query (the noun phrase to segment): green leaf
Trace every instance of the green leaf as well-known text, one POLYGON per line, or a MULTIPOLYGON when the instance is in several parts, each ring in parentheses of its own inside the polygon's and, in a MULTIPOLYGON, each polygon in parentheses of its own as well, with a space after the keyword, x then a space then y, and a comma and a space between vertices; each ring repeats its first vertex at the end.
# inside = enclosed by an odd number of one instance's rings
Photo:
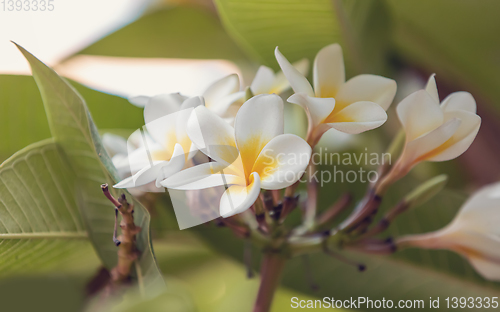
MULTIPOLYGON (((50 131, 38 88, 32 78, 28 76, 0 75, 0 129, 0 133, 8 133, 9 135, 4 136, 0 145, 0 161, 4 161, 14 153, 28 145, 51 137, 50 131)), ((142 109, 131 105, 126 99, 92 90, 77 83, 72 83, 80 94, 85 98, 91 113, 96 117, 94 121, 99 128, 116 128, 129 129, 130 133, 142 126, 144 122, 142 109)))
POLYGON ((292 62, 305 57, 313 59, 318 51, 326 45, 339 41, 343 45, 345 58, 351 61, 356 71, 368 70, 374 72, 381 71, 390 35, 388 12, 383 1, 370 1, 310 0, 306 2, 299 0, 280 0, 274 1, 252 0, 215 0, 216 4, 223 23, 229 33, 242 48, 265 65, 278 69, 274 56, 274 48, 279 45, 280 51, 292 62))
POLYGON ((44 271, 57 268, 63 263, 84 256, 89 252, 89 243, 85 226, 75 201, 75 177, 64 154, 61 149, 51 138, 44 141, 31 145, 21 150, 0 165, 0 275, 34 271, 44 271))
MULTIPOLYGON (((112 206, 103 195, 100 186, 104 182, 111 184, 116 180, 115 167, 109 166, 110 162, 109 158, 103 149, 97 131, 83 99, 72 86, 59 76, 55 72, 33 56, 22 47, 18 47, 30 64, 33 74, 41 93, 48 119, 51 132, 56 142, 60 144, 67 155, 72 168, 76 173, 79 190, 78 199, 90 238, 96 250, 104 265, 109 269, 115 266, 117 262, 117 250, 112 241, 112 236, 114 225, 114 214, 112 206)), ((140 285, 158 289, 158 284, 164 283, 156 263, 152 249, 149 230, 150 216, 146 209, 138 202, 134 200, 135 210, 135 223, 143 228, 137 238, 138 248, 142 253, 139 261, 140 265, 136 267, 136 277, 140 285)), ((129 201, 133 198, 129 195, 129 201)))
POLYGON ((130 57, 194 58, 199 59, 225 59, 237 62, 246 61, 246 57, 226 33, 215 16, 209 12, 189 7, 176 7, 157 11, 142 17, 133 23, 113 33, 80 52, 82 54, 130 57))

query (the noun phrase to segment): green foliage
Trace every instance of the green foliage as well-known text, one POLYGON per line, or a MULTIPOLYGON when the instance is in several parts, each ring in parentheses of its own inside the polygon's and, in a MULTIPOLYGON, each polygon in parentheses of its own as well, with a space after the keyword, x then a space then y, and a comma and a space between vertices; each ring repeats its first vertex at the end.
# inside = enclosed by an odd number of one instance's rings
POLYGON ((42 271, 55 268, 69 259, 81 256, 88 251, 87 232, 75 201, 75 178, 63 153, 60 148, 53 140, 49 139, 32 145, 18 152, 0 166, 0 255, 0 275, 34 271, 42 271))
POLYGON ((109 56, 132 57, 190 58, 205 59, 225 59, 238 62, 246 59, 242 52, 227 35, 215 16, 208 12, 188 7, 177 7, 157 11, 145 16, 101 40, 80 52, 80 54, 105 55, 109 56))
POLYGON ((370 1, 310 0, 306 2, 298 0, 280 0, 276 1, 252 0, 215 0, 216 4, 223 23, 227 30, 245 51, 267 66, 278 68, 274 55, 275 46, 279 46, 281 52, 292 62, 305 57, 312 59, 320 49, 329 44, 339 42, 343 45, 345 58, 352 63, 356 72, 363 70, 374 72, 382 72, 390 36, 389 28, 390 20, 384 1, 370 1))
MULTIPOLYGON (((116 248, 111 240, 114 223, 114 215, 111 205, 103 195, 99 185, 105 182, 112 184, 116 179, 114 167, 110 166, 110 161, 102 146, 94 124, 83 99, 72 86, 19 45, 18 47, 30 64, 33 74, 41 93, 48 119, 52 135, 68 157, 70 165, 76 174, 76 178, 78 190, 77 197, 89 237, 104 265, 109 269, 115 266, 117 261, 116 248)), ((136 276, 141 286, 147 286, 153 289, 158 289, 163 282, 160 272, 156 266, 149 235, 149 228, 150 216, 146 209, 138 202, 134 200, 135 208, 135 221, 142 229, 137 238, 138 247, 142 253, 139 261, 140 265, 136 267, 136 276)))

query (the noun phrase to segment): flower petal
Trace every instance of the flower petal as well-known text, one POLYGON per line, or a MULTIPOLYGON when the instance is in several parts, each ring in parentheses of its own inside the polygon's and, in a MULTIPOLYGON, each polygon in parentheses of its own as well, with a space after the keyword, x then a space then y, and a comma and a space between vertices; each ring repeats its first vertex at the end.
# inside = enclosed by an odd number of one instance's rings
POLYGON ((426 86, 425 91, 427 91, 429 95, 433 98, 435 102, 440 103, 440 101, 437 86, 435 79, 435 74, 432 74, 429 78, 427 83, 426 86))
POLYGON ((242 105, 236 116, 235 123, 235 136, 236 142, 241 158, 246 176, 249 176, 254 163, 263 148, 272 138, 283 133, 284 129, 283 104, 282 99, 277 95, 269 95, 258 95, 250 99, 242 105))
POLYGON ((161 187, 160 182, 165 179, 180 171, 184 168, 186 159, 185 152, 183 148, 180 144, 176 144, 174 150, 172 157, 166 165, 162 167, 159 173, 156 178, 155 186, 159 188, 161 187))
POLYGON ((233 185, 228 188, 221 197, 219 210, 222 217, 226 218, 242 212, 246 210, 252 206, 257 199, 260 193, 260 178, 258 173, 253 172, 250 177, 250 181, 251 181, 249 185, 233 185))
POLYGON ((130 96, 128 99, 129 102, 134 105, 138 107, 144 108, 148 103, 151 98, 152 97, 141 95, 137 95, 139 96, 130 96))
POLYGON ((376 103, 381 106, 385 110, 387 110, 392 102, 396 93, 397 85, 394 80, 380 76, 375 75, 363 74, 352 78, 345 83, 341 85, 339 90, 335 97, 339 109, 353 103, 361 101, 368 101, 376 103))
POLYGON ((121 136, 110 133, 104 133, 102 136, 102 143, 106 150, 108 154, 112 157, 117 154, 127 154, 127 140, 121 136))
POLYGON ((306 78, 283 56, 277 46, 275 50, 275 55, 278 62, 282 70, 283 74, 284 74, 295 93, 305 93, 310 96, 314 96, 314 92, 310 84, 306 78))
POLYGON ((449 95, 445 98, 441 104, 441 109, 445 112, 449 110, 464 110, 476 114, 476 104, 475 100, 471 94, 467 92, 461 91, 459 92, 455 92, 449 95))
MULTIPOLYGON (((280 71, 276 73, 272 88, 268 93, 271 94, 273 93, 280 94, 290 88, 290 84, 287 79, 283 72, 284 71, 280 71)), ((302 76, 307 77, 309 70, 309 59, 305 58, 291 64, 302 76)))
POLYGON ((185 190, 203 189, 218 186, 225 186, 237 184, 245 184, 245 179, 236 175, 234 171, 224 165, 213 162, 209 162, 185 169, 175 174, 160 182, 162 186, 172 189, 185 190))
POLYGON ((205 154, 216 161, 225 165, 232 164, 239 156, 234 137, 234 129, 229 125, 220 117, 203 106, 198 106, 188 120, 187 131, 189 137, 197 148, 205 154))
POLYGON ((403 154, 401 158, 406 165, 411 166, 419 162, 435 156, 435 153, 439 152, 439 148, 449 140, 457 130, 462 122, 458 118, 453 118, 434 130, 425 135, 407 143, 403 154))
POLYGON ((286 188, 296 182, 302 175, 310 160, 312 150, 308 143, 298 136, 291 134, 283 134, 274 138, 264 147, 251 170, 259 174, 261 181, 261 188, 271 190, 286 188))
POLYGON ((360 101, 349 105, 334 115, 328 117, 324 122, 328 124, 331 127, 345 133, 356 134, 364 132, 381 126, 387 119, 387 115, 384 109, 374 102, 360 101))
POLYGON ((270 68, 266 66, 260 66, 254 78, 250 87, 251 90, 254 95, 263 94, 268 94, 275 81, 275 76, 274 71, 270 68))
POLYGON ((449 120, 453 118, 458 118, 461 122, 459 127, 450 139, 446 143, 441 146, 439 150, 433 153, 435 156, 428 158, 429 161, 444 161, 453 159, 461 155, 467 150, 474 140, 479 130, 481 122, 481 118, 474 113, 462 110, 450 111, 445 111, 445 120, 449 120))
POLYGON ((210 109, 216 109, 219 104, 218 100, 228 95, 239 91, 240 86, 239 79, 237 74, 231 74, 215 82, 207 88, 203 94, 205 101, 205 106, 210 109))
POLYGON ((313 127, 319 124, 330 115, 330 114, 334 109, 336 101, 334 98, 323 98, 311 97, 304 93, 296 93, 288 98, 287 101, 291 103, 299 105, 303 107, 311 121, 313 127))
POLYGON ((438 103, 424 90, 420 90, 411 94, 401 101, 397 107, 397 114, 405 130, 407 141, 411 141, 439 127, 444 122, 444 115, 440 108, 438 103))
POLYGON ((339 44, 331 44, 321 49, 316 56, 314 63, 313 75, 315 95, 318 97, 335 97, 340 87, 345 81, 345 73, 344 62, 342 53, 342 49, 339 44))

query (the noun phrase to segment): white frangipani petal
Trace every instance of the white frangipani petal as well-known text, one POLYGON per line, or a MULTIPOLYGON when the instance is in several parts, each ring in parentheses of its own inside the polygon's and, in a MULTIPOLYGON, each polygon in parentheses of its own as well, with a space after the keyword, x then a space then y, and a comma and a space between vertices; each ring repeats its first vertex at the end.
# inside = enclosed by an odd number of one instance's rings
MULTIPOLYGON (((275 74, 275 80, 272 89, 267 93, 273 93, 280 94, 290 88, 290 84, 287 79, 282 70, 275 74)), ((292 64, 293 66, 302 76, 307 77, 309 70, 309 60, 305 58, 304 58, 292 64)))
POLYGON ((439 147, 439 150, 435 151, 433 156, 428 158, 429 161, 446 161, 458 157, 467 150, 474 140, 479 130, 481 122, 481 118, 476 114, 463 110, 458 110, 454 111, 445 111, 445 119, 448 120, 455 118, 461 121, 460 125, 450 139, 446 141, 443 145, 439 147))
POLYGON ((128 99, 129 102, 134 105, 138 107, 144 108, 148 103, 151 97, 142 95, 139 95, 135 96, 130 96, 128 99))
POLYGON ((109 133, 104 133, 102 137, 102 141, 103 145, 108 153, 111 157, 115 155, 116 154, 126 154, 127 152, 127 140, 121 136, 109 133))
POLYGON ((291 103, 299 105, 303 107, 311 121, 312 125, 314 126, 318 125, 330 115, 334 108, 336 102, 334 98, 323 98, 311 97, 304 93, 296 93, 289 97, 287 101, 291 103))
POLYGON ((410 167, 417 163, 417 162, 425 160, 439 153, 441 146, 450 139, 460 126, 462 120, 455 118, 453 118, 429 133, 414 140, 407 143, 403 154, 401 158, 406 165, 410 167))
POLYGON ((202 189, 219 186, 228 186, 236 184, 243 185, 245 184, 245 179, 239 176, 229 168, 215 162, 209 162, 185 169, 177 174, 166 179, 161 182, 161 185, 168 188, 183 190, 187 190, 202 189))
POLYGON ((349 105, 335 114, 336 115, 329 116, 324 122, 329 126, 342 132, 352 134, 357 134, 374 129, 384 124, 387 119, 387 115, 384 109, 376 103, 365 101, 361 101, 349 105))
POLYGON ((281 98, 277 95, 259 95, 250 99, 242 105, 235 119, 235 136, 236 142, 243 164, 245 172, 248 176, 251 172, 252 167, 263 147, 272 139, 276 136, 282 134, 284 130, 283 109, 283 103, 281 98))
POLYGON ((275 50, 275 55, 284 75, 285 75, 293 90, 297 93, 304 93, 310 96, 314 96, 314 92, 310 84, 304 76, 283 56, 277 46, 275 50))
POLYGON ((462 110, 470 112, 476 114, 476 104, 475 100, 472 95, 468 92, 461 91, 459 92, 455 92, 446 97, 441 104, 441 108, 443 111, 454 110, 462 110))
POLYGON ((205 99, 205 104, 207 108, 211 109, 215 109, 219 105, 218 101, 224 97, 233 93, 239 91, 240 86, 239 79, 237 74, 233 74, 225 77, 215 82, 207 88, 207 90, 202 94, 205 99))
POLYGON ((345 83, 341 85, 334 99, 343 106, 346 106, 352 103, 363 101, 368 101, 376 103, 385 110, 388 109, 393 100, 397 90, 397 85, 394 80, 380 76, 364 74, 363 75, 359 75, 352 78, 345 83))
POLYGON ((425 91, 433 98, 436 103, 440 103, 438 91, 436 82, 435 78, 435 74, 432 74, 429 78, 427 83, 426 86, 425 91))
POLYGON ((254 78, 250 87, 252 93, 256 95, 268 93, 268 92, 275 82, 275 76, 274 71, 270 68, 266 66, 260 66, 254 78))
POLYGON ((321 49, 316 56, 314 63, 313 77, 315 94, 318 97, 335 97, 340 87, 345 81, 345 71, 342 50, 339 44, 331 44, 321 49))
POLYGON ((234 129, 220 117, 203 106, 199 106, 194 111, 188 121, 187 128, 187 132, 194 145, 205 154, 216 161, 226 165, 232 164, 238 157, 238 153, 234 136, 234 129))
POLYGON ((221 198, 220 203, 220 215, 225 218, 232 216, 239 213, 243 212, 252 206, 259 196, 261 187, 260 178, 258 173, 255 172, 250 175, 250 183, 247 185, 233 185, 228 188, 224 193, 221 198))
POLYGON ((309 162, 312 151, 311 147, 301 138, 292 134, 284 134, 275 137, 264 147, 253 165, 252 171, 259 174, 261 181, 261 187, 264 189, 272 190, 285 188, 295 183, 302 175, 309 162))
POLYGON ((397 107, 397 114, 405 130, 407 138, 407 142, 413 140, 439 127, 444 122, 444 115, 439 106, 439 103, 434 100, 424 89, 411 94, 401 101, 397 107))

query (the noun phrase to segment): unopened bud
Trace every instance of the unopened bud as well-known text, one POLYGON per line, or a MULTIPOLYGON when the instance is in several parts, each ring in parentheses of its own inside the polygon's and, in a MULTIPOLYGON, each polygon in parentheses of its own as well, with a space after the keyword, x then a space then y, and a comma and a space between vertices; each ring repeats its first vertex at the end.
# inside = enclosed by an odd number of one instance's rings
POLYGON ((419 186, 407 195, 404 199, 408 206, 408 209, 421 205, 429 200, 442 190, 446 184, 448 179, 448 175, 443 174, 430 179, 419 186))

